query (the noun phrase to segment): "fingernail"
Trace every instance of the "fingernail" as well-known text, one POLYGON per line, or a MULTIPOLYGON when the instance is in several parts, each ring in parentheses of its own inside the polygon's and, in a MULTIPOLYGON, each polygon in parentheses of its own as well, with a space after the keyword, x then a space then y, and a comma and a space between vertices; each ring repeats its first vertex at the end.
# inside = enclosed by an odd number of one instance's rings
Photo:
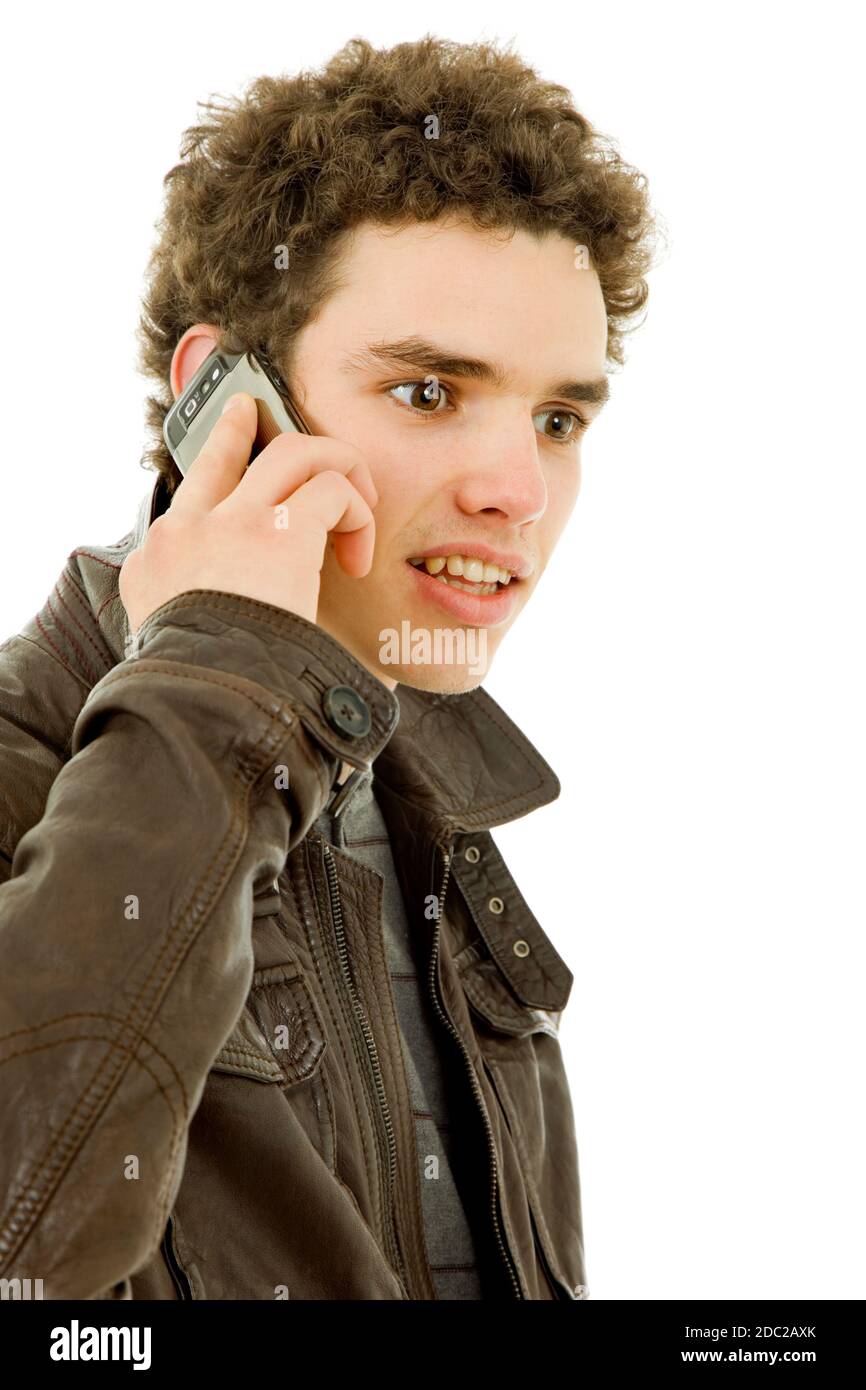
POLYGON ((236 393, 229 397, 222 409, 221 414, 223 414, 241 402, 244 395, 236 393))

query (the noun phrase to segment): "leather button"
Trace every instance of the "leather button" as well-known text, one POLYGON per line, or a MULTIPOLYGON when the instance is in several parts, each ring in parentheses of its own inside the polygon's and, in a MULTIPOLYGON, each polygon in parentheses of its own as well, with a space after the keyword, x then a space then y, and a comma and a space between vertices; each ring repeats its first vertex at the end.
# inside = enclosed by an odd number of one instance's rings
POLYGON ((372 722, 369 708, 361 695, 352 688, 344 685, 338 685, 327 689, 322 700, 322 707, 328 723, 338 732, 352 738, 363 738, 370 730, 372 722))

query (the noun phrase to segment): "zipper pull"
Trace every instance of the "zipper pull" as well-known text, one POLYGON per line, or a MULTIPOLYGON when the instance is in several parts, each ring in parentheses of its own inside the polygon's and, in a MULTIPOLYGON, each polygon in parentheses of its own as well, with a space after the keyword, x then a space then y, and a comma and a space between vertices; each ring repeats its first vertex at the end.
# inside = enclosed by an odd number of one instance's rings
POLYGON ((438 896, 437 921, 437 927, 442 918, 444 907, 444 902, 450 878, 451 868, 454 852, 453 840, 449 840, 444 844, 439 845, 444 861, 444 871, 441 888, 438 896))

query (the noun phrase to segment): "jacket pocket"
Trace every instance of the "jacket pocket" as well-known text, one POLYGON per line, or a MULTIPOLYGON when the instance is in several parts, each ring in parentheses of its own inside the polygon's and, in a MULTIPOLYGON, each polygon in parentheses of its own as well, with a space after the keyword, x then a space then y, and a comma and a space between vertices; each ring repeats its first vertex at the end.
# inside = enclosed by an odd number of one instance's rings
POLYGON ((234 1177, 255 1170, 260 1148, 267 1162, 273 1162, 273 1143, 284 1144, 287 1155, 301 1150, 315 1164, 313 1149, 333 1173, 335 1164, 335 1133, 329 1089, 323 1065, 328 1046, 319 1011, 298 963, 289 961, 255 970, 244 1009, 214 1062, 190 1132, 190 1155, 194 1160, 191 1186, 182 1183, 159 1253, 180 1299, 203 1299, 225 1296, 220 1290, 231 1281, 257 1277, 246 1265, 239 1273, 232 1263, 238 1256, 229 1233, 245 1201, 245 1186, 223 1189, 219 1176, 211 1171, 222 1166, 234 1177), (217 1202, 229 1203, 218 1237, 213 1230, 213 1207, 199 1195, 204 1177, 217 1202))
POLYGON ((304 978, 294 961, 255 970, 246 1005, 233 1031, 213 1063, 212 1070, 290 1086, 309 1080, 320 1070, 327 1043, 320 1015, 304 978))
POLYGON ((557 1299, 581 1299, 588 1296, 584 1259, 580 1183, 572 1103, 558 1036, 562 1009, 543 1009, 520 1001, 483 940, 477 938, 454 959, 469 1007, 484 1069, 517 1160, 508 1166, 523 1186, 537 1260, 557 1299))
POLYGON ((336 1138, 333 1106, 325 1063, 328 1043, 321 1015, 303 974, 295 960, 255 970, 246 1006, 211 1068, 215 1072, 275 1085, 282 1090, 293 1120, 299 1124, 330 1170, 335 1172, 336 1138))
POLYGON ((584 1299, 588 1296, 583 1241, 580 1184, 572 1108, 558 1043, 540 1033, 521 1042, 508 1045, 533 1052, 518 1059, 501 1051, 495 1055, 481 1043, 484 1068, 505 1120, 519 1160, 519 1170, 524 1185, 537 1257, 558 1300, 584 1299))

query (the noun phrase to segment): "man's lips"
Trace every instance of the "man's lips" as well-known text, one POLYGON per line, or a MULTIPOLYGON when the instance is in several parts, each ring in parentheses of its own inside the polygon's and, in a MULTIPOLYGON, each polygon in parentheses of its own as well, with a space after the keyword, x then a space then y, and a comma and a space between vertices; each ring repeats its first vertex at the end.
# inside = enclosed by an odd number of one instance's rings
MULTIPOLYGON (((420 596, 435 604, 452 617, 463 623, 477 627, 498 626, 510 618, 518 601, 518 591, 522 586, 520 579, 512 579, 507 587, 498 586, 497 590, 490 594, 474 594, 450 585, 443 577, 430 575, 425 568, 412 566, 407 559, 406 564, 413 577, 420 596)), ((442 553, 451 554, 460 552, 450 550, 442 553)), ((489 563, 500 563, 492 558, 489 563)))

